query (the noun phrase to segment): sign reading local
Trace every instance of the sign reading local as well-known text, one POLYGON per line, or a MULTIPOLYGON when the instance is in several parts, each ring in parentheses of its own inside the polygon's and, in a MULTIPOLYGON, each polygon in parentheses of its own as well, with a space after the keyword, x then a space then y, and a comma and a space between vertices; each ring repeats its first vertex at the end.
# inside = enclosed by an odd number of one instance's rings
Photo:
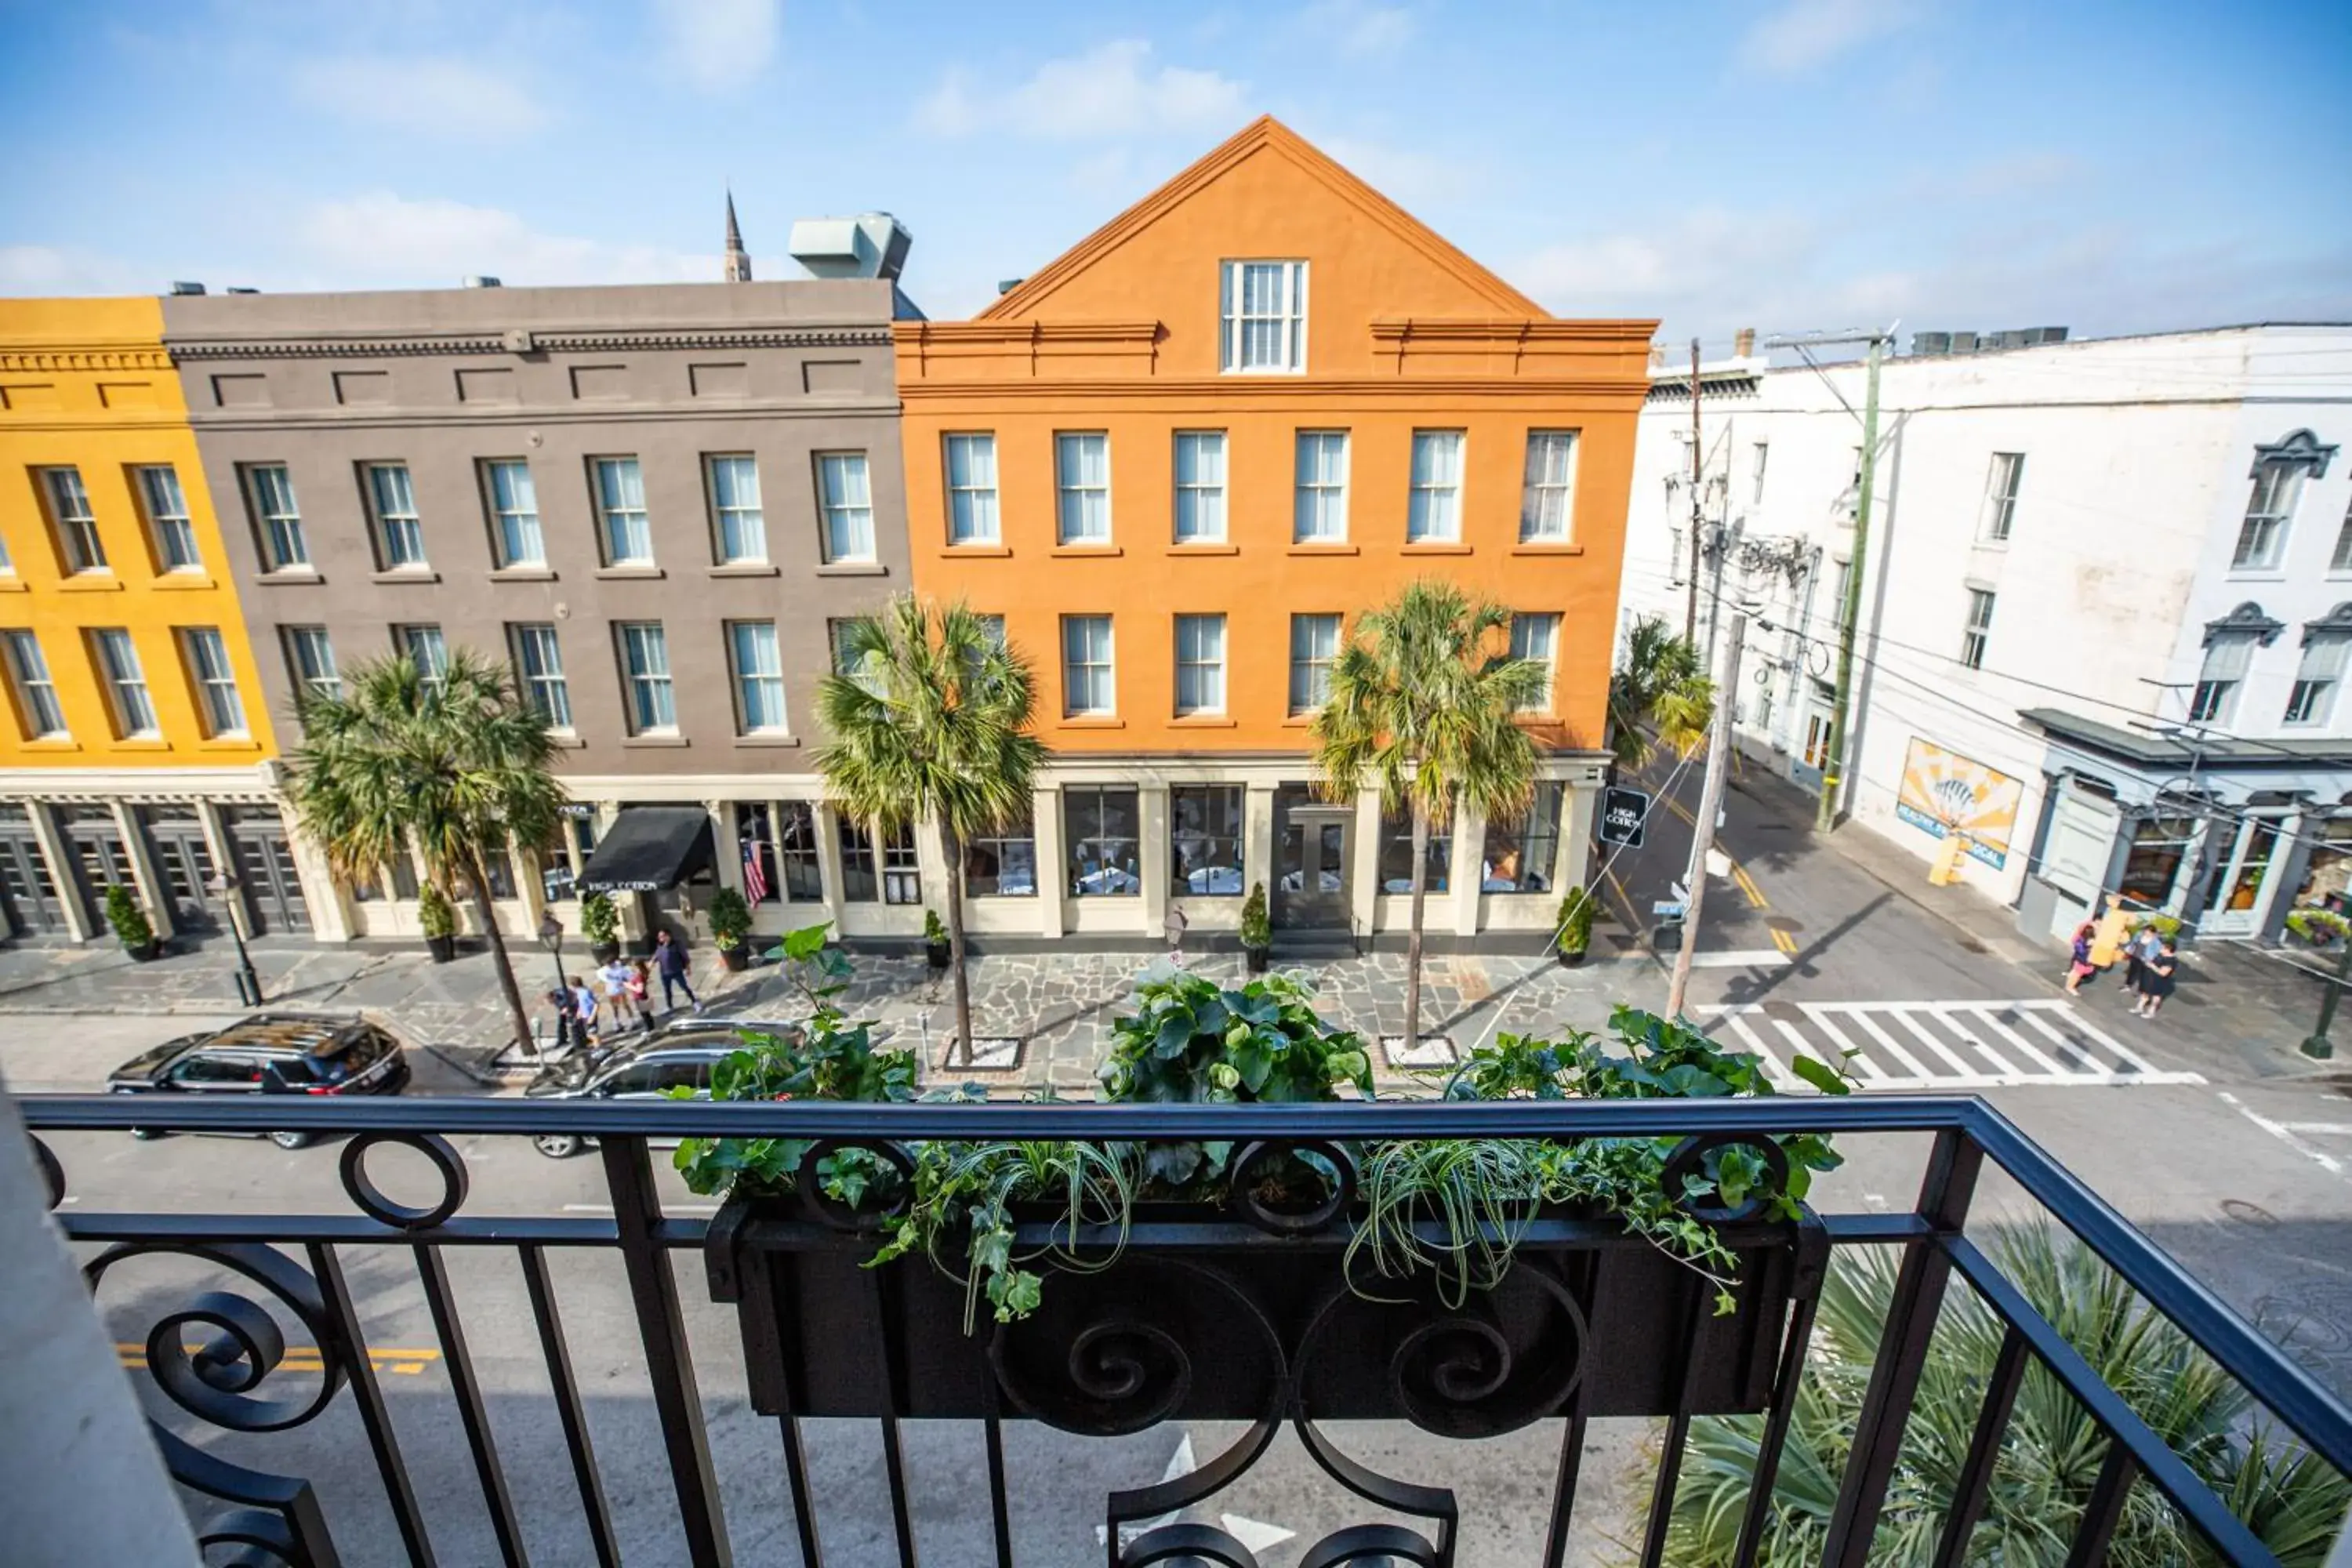
POLYGON ((1638 848, 1643 843, 1645 820, 1653 799, 1647 793, 1635 789, 1613 786, 1605 790, 1601 807, 1600 837, 1603 842, 1638 848))

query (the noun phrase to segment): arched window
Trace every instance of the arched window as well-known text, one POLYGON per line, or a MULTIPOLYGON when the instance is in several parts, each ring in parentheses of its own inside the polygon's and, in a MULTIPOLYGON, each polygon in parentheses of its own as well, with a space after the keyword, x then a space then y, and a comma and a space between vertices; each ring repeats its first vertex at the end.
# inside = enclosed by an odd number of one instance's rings
POLYGON ((2310 430, 2301 428, 2274 444, 2257 446, 2251 473, 2252 489, 2232 559, 2232 570, 2270 571, 2281 566, 2294 510, 2306 478, 2322 478, 2337 447, 2321 445, 2310 430))

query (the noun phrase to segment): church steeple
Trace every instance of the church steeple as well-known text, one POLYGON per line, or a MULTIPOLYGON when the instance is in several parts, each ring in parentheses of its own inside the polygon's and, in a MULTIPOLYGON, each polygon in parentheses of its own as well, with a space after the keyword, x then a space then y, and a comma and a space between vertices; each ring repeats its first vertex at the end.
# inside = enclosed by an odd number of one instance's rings
POLYGON ((730 283, 752 281, 751 259, 743 245, 730 189, 726 201, 726 243, 725 280, 730 283))

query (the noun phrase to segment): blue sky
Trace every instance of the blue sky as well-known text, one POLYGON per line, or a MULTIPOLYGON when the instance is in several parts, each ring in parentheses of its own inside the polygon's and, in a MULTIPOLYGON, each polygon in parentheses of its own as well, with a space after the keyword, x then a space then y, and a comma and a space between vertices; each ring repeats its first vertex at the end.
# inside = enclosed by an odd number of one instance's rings
POLYGON ((519 284, 716 278, 724 185, 731 182, 758 271, 785 277, 791 217, 886 207, 915 232, 907 289, 934 316, 968 315, 1255 115, 1271 110, 1559 314, 1661 315, 1675 338, 1902 320, 1908 328, 2067 324, 2082 334, 2352 313, 2352 14, 2341 0, 2053 5, 2039 0, 1694 0, 1640 5, 1362 0, 973 5, 903 0, 605 0, 599 4, 221 0, 0 1, 0 293, 157 292, 173 278, 281 289, 449 285, 475 271, 519 284))

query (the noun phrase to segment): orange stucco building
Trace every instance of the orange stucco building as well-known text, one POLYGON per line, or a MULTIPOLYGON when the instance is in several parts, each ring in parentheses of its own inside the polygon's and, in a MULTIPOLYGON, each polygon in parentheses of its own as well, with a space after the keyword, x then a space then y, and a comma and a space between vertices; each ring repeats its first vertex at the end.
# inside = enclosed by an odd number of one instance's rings
POLYGON ((1433 851, 1431 931, 1456 936, 1547 930, 1561 890, 1583 877, 1600 752, 1634 431, 1654 321, 1557 320, 1270 118, 1259 120, 969 321, 904 321, 896 329, 916 585, 997 616, 1038 671, 1039 731, 1055 754, 1037 793, 1031 838, 977 847, 965 868, 980 931, 1158 935, 1172 902, 1196 931, 1234 926, 1247 886, 1267 884, 1277 930, 1362 936, 1401 927, 1410 852, 1370 799, 1335 807, 1308 794, 1307 727, 1328 657, 1344 625, 1417 575, 1444 576, 1516 612, 1520 651, 1553 662, 1552 699, 1528 720, 1547 744, 1546 787, 1524 822, 1463 821, 1433 851))

